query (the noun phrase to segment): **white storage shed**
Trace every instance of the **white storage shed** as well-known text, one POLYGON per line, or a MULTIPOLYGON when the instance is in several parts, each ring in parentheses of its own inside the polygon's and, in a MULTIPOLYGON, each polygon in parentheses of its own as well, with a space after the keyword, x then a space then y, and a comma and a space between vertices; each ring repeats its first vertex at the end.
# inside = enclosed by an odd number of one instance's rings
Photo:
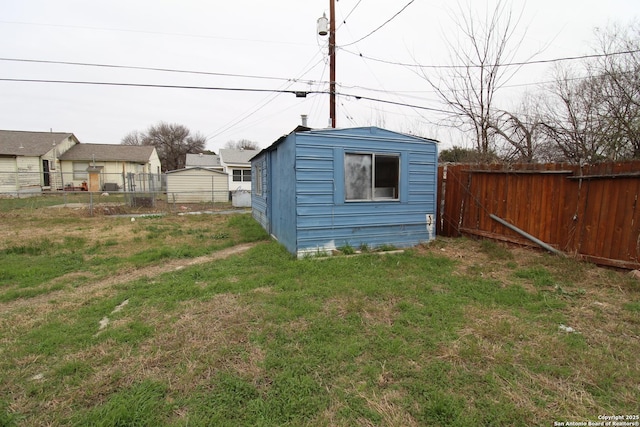
POLYGON ((182 169, 166 172, 167 184, 167 196, 168 202, 183 203, 224 202, 229 202, 229 194, 228 177, 226 173, 220 171, 198 167, 182 169))

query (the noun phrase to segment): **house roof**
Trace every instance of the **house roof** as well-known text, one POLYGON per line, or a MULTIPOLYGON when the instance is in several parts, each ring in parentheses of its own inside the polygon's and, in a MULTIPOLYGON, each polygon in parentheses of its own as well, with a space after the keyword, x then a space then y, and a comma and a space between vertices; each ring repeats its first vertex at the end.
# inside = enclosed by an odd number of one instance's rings
POLYGON ((200 153, 198 154, 186 154, 186 158, 185 165, 188 167, 221 167, 220 158, 218 155, 209 155, 200 153))
POLYGON ((244 164, 248 166, 250 165, 250 159, 260 152, 260 150, 246 150, 224 149, 220 149, 220 156, 222 161, 227 164, 244 164))
POLYGON ((298 125, 293 131, 289 133, 282 136, 267 147, 259 151, 252 156, 249 160, 251 160, 264 152, 267 152, 272 150, 283 141, 291 134, 304 131, 310 131, 313 129, 308 127, 298 125))
POLYGON ((53 146, 58 143, 71 136, 75 137, 72 133, 58 132, 38 132, 20 131, 0 130, 0 155, 19 156, 41 156, 52 150, 53 146))
POLYGON ((122 161, 138 163, 145 163, 149 162, 150 158, 156 148, 152 146, 138 146, 110 144, 77 144, 60 156, 60 160, 67 161, 122 161))
POLYGON ((210 173, 225 175, 229 175, 228 174, 220 170, 213 169, 209 167, 201 167, 197 166, 195 167, 191 167, 173 170, 171 171, 167 171, 166 174, 185 173, 192 172, 195 170, 201 170, 210 173))

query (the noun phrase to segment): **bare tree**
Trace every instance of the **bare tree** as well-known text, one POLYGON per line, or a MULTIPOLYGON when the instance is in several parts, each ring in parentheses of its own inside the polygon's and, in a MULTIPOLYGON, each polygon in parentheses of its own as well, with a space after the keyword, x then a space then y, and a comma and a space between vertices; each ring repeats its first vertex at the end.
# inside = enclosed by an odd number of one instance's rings
POLYGON ((259 149, 259 143, 246 139, 242 139, 235 141, 229 141, 225 144, 225 148, 239 150, 255 150, 259 149))
POLYGON ((590 163, 606 160, 617 160, 640 157, 640 26, 636 23, 625 30, 616 26, 604 31, 597 30, 600 45, 597 59, 583 61, 579 73, 567 67, 557 69, 555 82, 549 89, 550 97, 545 105, 546 111, 543 123, 545 132, 563 154, 565 159, 577 163, 590 163))
POLYGON ((567 68, 557 68, 555 82, 549 89, 551 95, 547 100, 545 107, 546 111, 542 123, 544 132, 555 144, 562 153, 565 160, 580 164, 597 162, 605 157, 604 147, 601 143, 601 136, 607 133, 601 126, 605 124, 600 121, 599 101, 600 95, 596 89, 595 81, 576 77, 575 73, 567 68))
POLYGON ((370 126, 378 127, 384 129, 386 126, 387 122, 386 117, 384 112, 377 108, 376 108, 371 111, 371 116, 368 121, 370 126))
POLYGON ((538 110, 539 101, 531 95, 526 94, 520 106, 516 112, 498 110, 489 118, 489 128, 496 140, 496 144, 501 154, 502 159, 508 162, 533 163, 542 159, 542 150, 544 145, 542 127, 542 119, 538 110))
POLYGON ((454 113, 452 125, 465 129, 474 135, 475 147, 481 155, 489 155, 493 149, 492 132, 492 115, 495 110, 494 104, 496 92, 514 75, 518 68, 507 69, 503 64, 513 62, 517 50, 520 46, 525 32, 517 37, 515 30, 519 27, 522 13, 515 15, 508 6, 510 2, 499 0, 492 11, 485 14, 484 21, 480 21, 470 4, 465 9, 458 3, 458 9, 453 19, 460 35, 460 40, 445 40, 451 54, 451 67, 435 75, 431 75, 423 68, 422 75, 454 113))
POLYGON ((133 131, 129 133, 121 140, 121 145, 143 145, 143 136, 144 136, 141 132, 137 131, 133 131))
POLYGON ((206 138, 198 133, 192 134, 189 129, 182 125, 161 122, 156 125, 150 126, 146 132, 142 133, 136 131, 129 133, 120 143, 128 145, 147 145, 156 147, 163 171, 179 169, 184 168, 185 164, 186 154, 190 153, 193 154, 202 152, 205 148, 206 138))
POLYGON ((599 44, 597 52, 601 54, 592 68, 591 75, 599 75, 599 89, 602 95, 602 109, 610 123, 608 139, 611 149, 617 158, 624 158, 629 157, 640 158, 640 21, 636 20, 627 27, 613 25, 604 30, 595 29, 599 44))

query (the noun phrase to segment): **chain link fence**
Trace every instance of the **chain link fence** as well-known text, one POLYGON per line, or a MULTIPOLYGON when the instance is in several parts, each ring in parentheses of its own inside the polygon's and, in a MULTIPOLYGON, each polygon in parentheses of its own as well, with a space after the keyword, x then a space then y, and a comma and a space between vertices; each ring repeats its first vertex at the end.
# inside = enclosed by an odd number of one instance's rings
POLYGON ((48 175, 41 172, 0 172, 0 209, 25 208, 38 209, 42 207, 55 206, 86 210, 88 215, 107 215, 142 213, 184 213, 237 208, 248 209, 250 205, 250 191, 237 189, 229 191, 228 175, 199 170, 184 170, 179 173, 149 174, 145 173, 99 174, 51 171, 48 175))
POLYGON ((162 191, 166 189, 166 174, 138 173, 106 173, 97 168, 95 173, 85 170, 75 170, 67 173, 61 170, 33 171, 26 169, 21 169, 17 171, 0 171, 0 195, 11 195, 19 197, 31 193, 39 193, 47 191, 53 192, 58 191, 91 191, 95 192, 114 191, 134 192, 143 191, 162 191))

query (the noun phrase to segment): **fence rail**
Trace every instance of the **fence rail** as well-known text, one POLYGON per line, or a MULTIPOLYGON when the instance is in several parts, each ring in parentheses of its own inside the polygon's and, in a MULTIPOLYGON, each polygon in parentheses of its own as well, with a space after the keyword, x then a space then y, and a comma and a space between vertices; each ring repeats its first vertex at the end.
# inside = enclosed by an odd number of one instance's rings
POLYGON ((108 173, 102 172, 93 176, 86 172, 79 171, 71 172, 65 172, 61 170, 33 171, 29 170, 7 171, 0 171, 0 194, 19 196, 32 193, 63 191, 123 191, 127 192, 146 191, 161 191, 166 189, 166 174, 138 173, 108 173))
POLYGON ((443 236, 475 235, 522 244, 532 245, 531 241, 491 218, 492 214, 559 250, 600 264, 633 269, 640 268, 640 208, 637 203, 640 193, 640 161, 581 166, 562 164, 526 165, 445 165, 439 167, 438 192, 439 197, 438 232, 443 236))

